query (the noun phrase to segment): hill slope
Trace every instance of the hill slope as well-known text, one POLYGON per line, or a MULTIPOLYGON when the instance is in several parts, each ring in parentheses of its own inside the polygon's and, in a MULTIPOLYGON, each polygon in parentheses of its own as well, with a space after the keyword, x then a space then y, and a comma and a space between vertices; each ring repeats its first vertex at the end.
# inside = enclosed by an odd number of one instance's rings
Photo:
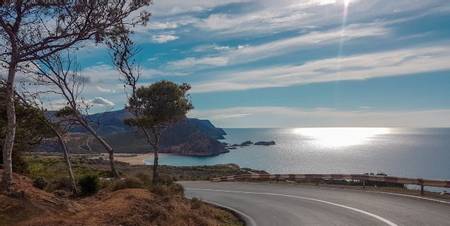
POLYGON ((72 225, 94 226, 103 225, 113 226, 126 225, 143 225, 176 226, 201 225, 208 226, 225 225, 230 226, 243 224, 230 213, 195 200, 191 201, 183 197, 182 193, 159 194, 147 189, 124 189, 111 192, 105 190, 92 197, 73 199, 63 198, 33 187, 30 179, 26 177, 15 174, 15 190, 22 192, 22 197, 9 197, 0 193, 0 225, 17 225, 38 226, 45 225, 49 226, 72 225))
MULTIPOLYGON (((217 128, 208 120, 186 118, 174 124, 164 131, 161 137, 161 152, 171 153, 183 155, 202 156, 211 156, 223 153, 228 152, 223 144, 216 139, 222 139, 226 134, 223 129, 217 128)), ((100 135, 109 141, 114 148, 116 152, 127 153, 144 153, 152 150, 151 146, 146 143, 145 138, 139 131, 134 128, 128 126, 123 123, 124 119, 131 117, 131 114, 124 110, 115 111, 89 115, 88 119, 96 125, 96 129, 100 135)), ((81 153, 102 152, 103 149, 99 143, 88 134, 84 128, 78 126, 72 128, 68 141, 71 151, 75 153, 81 153)), ((55 140, 51 139, 45 141, 37 150, 41 151, 60 152, 59 148, 55 140)), ((51 112, 47 117, 54 118, 51 112)))

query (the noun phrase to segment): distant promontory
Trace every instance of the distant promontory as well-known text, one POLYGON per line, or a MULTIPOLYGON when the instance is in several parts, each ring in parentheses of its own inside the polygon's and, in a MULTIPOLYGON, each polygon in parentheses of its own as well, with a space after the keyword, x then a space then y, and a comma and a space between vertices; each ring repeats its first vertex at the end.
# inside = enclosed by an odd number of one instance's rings
MULTIPOLYGON (((204 120, 193 118, 186 118, 169 126, 163 133, 161 137, 161 152, 183 155, 194 156, 212 156, 228 152, 224 144, 218 141, 218 139, 223 139, 226 134, 224 130, 220 128, 216 128, 209 120, 204 120)), ((146 153, 152 150, 145 140, 144 135, 137 130, 124 124, 124 119, 131 117, 131 114, 125 110, 114 111, 101 113, 86 116, 91 121, 98 122, 97 133, 107 139, 117 153, 146 153)), ((94 153, 103 150, 98 142, 90 136, 84 128, 77 126, 71 128, 67 142, 72 153, 94 153)), ((44 142, 38 149, 40 151, 60 152, 59 147, 56 140, 50 139, 44 142)), ((55 119, 52 111, 46 116, 55 119)))

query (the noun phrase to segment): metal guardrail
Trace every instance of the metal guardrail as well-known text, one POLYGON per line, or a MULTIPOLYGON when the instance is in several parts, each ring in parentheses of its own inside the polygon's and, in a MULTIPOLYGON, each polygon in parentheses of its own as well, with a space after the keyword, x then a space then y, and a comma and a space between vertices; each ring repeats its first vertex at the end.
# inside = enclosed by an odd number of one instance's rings
POLYGON ((444 180, 433 180, 418 178, 409 178, 386 176, 380 176, 361 174, 244 174, 240 175, 236 175, 219 177, 211 179, 211 181, 216 182, 226 181, 249 180, 260 180, 264 181, 275 180, 291 180, 295 181, 316 180, 334 180, 338 181, 341 180, 361 181, 364 187, 366 181, 379 182, 396 183, 400 184, 417 185, 421 187, 421 193, 423 196, 424 190, 424 186, 450 188, 450 181, 444 180))

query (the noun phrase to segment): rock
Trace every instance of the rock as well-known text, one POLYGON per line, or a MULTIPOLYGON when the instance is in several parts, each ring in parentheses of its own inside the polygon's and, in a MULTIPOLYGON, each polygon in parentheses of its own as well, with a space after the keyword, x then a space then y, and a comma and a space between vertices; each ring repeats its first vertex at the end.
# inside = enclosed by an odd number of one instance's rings
POLYGON ((275 141, 260 141, 253 144, 255 145, 259 145, 268 146, 277 144, 275 142, 275 141))
POLYGON ((253 142, 251 141, 246 141, 242 143, 241 142, 240 146, 248 146, 253 144, 253 142))
POLYGON ((162 153, 168 153, 181 155, 202 157, 205 156, 214 156, 220 154, 229 152, 222 143, 207 136, 202 133, 198 132, 199 133, 193 133, 188 136, 190 142, 181 142, 176 145, 169 145, 163 148, 159 151, 162 153))

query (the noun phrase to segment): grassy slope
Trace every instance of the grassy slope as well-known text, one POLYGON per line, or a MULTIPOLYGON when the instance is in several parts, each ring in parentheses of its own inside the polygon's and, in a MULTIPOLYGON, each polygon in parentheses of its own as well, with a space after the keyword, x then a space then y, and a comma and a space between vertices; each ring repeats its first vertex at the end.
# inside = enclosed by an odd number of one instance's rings
MULTIPOLYGON (((16 175, 16 189, 24 192, 24 197, 12 198, 0 194, 0 226, 7 225, 154 225, 222 225, 229 226, 242 224, 237 218, 227 211, 213 207, 198 200, 189 200, 184 198, 182 190, 179 185, 171 183, 173 177, 183 171, 184 177, 195 178, 205 178, 210 172, 220 175, 225 173, 233 174, 237 172, 238 168, 228 166, 210 167, 193 167, 189 170, 176 169, 172 167, 162 167, 162 177, 164 185, 155 187, 151 186, 151 171, 149 166, 130 166, 126 164, 118 164, 118 168, 127 179, 123 181, 102 180, 100 193, 94 196, 85 198, 73 198, 67 196, 69 189, 66 168, 62 158, 58 156, 51 156, 29 155, 26 159, 29 165, 29 171, 26 176, 16 175), (32 180, 41 176, 49 183, 44 191, 33 187, 32 180)), ((78 177, 88 174, 94 174, 104 177, 108 177, 108 161, 90 160, 83 157, 76 157, 72 160, 75 173, 78 177)))

